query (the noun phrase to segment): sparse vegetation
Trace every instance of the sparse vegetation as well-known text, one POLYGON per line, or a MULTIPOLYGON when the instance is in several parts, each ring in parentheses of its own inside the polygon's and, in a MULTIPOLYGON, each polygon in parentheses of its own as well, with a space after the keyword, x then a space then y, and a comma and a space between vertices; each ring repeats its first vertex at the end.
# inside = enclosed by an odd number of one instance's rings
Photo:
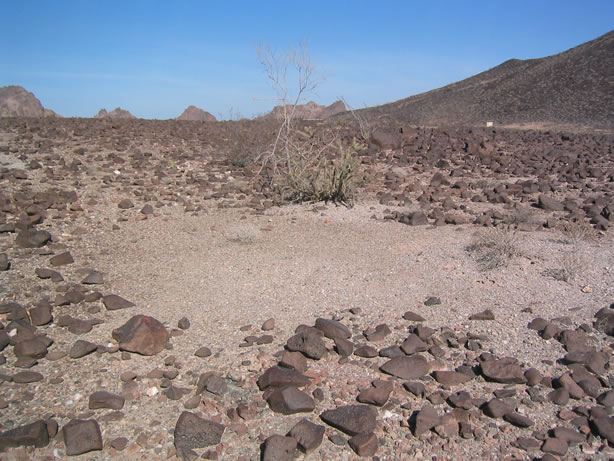
POLYGON ((505 223, 512 225, 517 226, 521 224, 527 224, 532 225, 536 224, 538 219, 532 209, 528 207, 521 207, 515 209, 513 213, 505 219, 505 223))
POLYGON ((368 142, 371 137, 373 131, 373 127, 371 121, 362 113, 356 111, 343 97, 339 99, 341 99, 352 116, 358 123, 361 138, 364 142, 368 142))
POLYGON ((251 244, 256 242, 260 236, 260 230, 256 226, 252 224, 243 223, 241 224, 236 224, 228 228, 225 234, 226 238, 231 241, 236 243, 245 244, 251 244))
POLYGON ((359 164, 354 155, 354 147, 345 148, 337 146, 337 159, 330 161, 323 151, 310 158, 300 157, 292 160, 284 174, 283 184, 281 190, 283 199, 292 202, 309 202, 320 201, 340 203, 348 206, 352 206, 357 182, 357 171, 359 164))
POLYGON ((586 259, 578 246, 574 246, 570 251, 566 251, 563 255, 558 258, 557 265, 558 267, 554 269, 548 269, 543 273, 559 281, 570 282, 574 280, 578 275, 582 273, 586 265, 586 259))
POLYGON ((561 223, 560 228, 561 232, 564 234, 566 243, 576 246, 596 240, 596 233, 594 228, 584 220, 572 221, 565 220, 561 223))
POLYGON ((509 227, 498 227, 488 232, 480 235, 467 249, 474 254, 478 266, 481 271, 489 271, 501 267, 505 267, 512 259, 521 255, 518 242, 518 235, 516 231, 509 227))
POLYGON ((277 95, 276 101, 282 108, 282 118, 274 141, 270 149, 260 153, 258 157, 262 164, 260 174, 267 167, 271 173, 271 185, 279 191, 283 201, 298 202, 330 201, 351 206, 354 198, 357 171, 359 164, 354 155, 356 149, 354 145, 347 147, 340 144, 333 133, 327 140, 317 135, 310 126, 299 127, 295 120, 297 107, 306 95, 314 90, 322 80, 315 72, 307 51, 306 43, 295 49, 291 49, 282 55, 275 54, 269 47, 261 47, 257 49, 259 59, 270 82, 277 95), (296 78, 296 88, 291 88, 288 82, 289 73, 296 78))

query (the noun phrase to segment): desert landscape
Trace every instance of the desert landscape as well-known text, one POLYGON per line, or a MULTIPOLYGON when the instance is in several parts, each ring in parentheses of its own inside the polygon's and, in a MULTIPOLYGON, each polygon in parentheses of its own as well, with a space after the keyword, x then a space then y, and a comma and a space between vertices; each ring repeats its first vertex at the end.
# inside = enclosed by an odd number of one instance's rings
POLYGON ((88 118, 63 118, 43 107, 33 94, 17 85, 0 89, 0 447, 1 460, 186 460, 397 459, 466 460, 605 460, 614 458, 614 340, 614 114, 613 107, 614 31, 562 54, 537 60, 510 62, 459 83, 391 104, 354 111, 340 100, 327 107, 311 102, 293 107, 292 131, 280 137, 289 115, 283 106, 253 120, 221 121, 194 105, 172 120, 142 120, 119 108, 88 118), (301 157, 283 157, 291 146, 301 157))

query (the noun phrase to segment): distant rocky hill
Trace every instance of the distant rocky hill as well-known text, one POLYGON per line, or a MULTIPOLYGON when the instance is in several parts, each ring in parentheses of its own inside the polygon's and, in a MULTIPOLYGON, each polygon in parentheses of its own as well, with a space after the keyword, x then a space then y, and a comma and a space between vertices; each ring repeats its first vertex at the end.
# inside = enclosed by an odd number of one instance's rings
POLYGON ((614 30, 596 39, 556 55, 537 59, 524 60, 512 59, 494 68, 464 80, 424 93, 394 102, 360 111, 365 117, 373 119, 388 117, 417 125, 482 125, 489 120, 501 125, 526 124, 561 124, 610 129, 614 128, 614 30))
POLYGON ((136 117, 126 110, 124 110, 119 107, 118 107, 110 112, 107 112, 104 108, 99 111, 93 118, 102 118, 125 119, 136 119, 136 117))
POLYGON ((39 100, 35 97, 33 93, 29 92, 20 86, 7 86, 0 88, 0 117, 49 117, 58 116, 54 111, 44 108, 39 100))
MULTIPOLYGON (((345 104, 341 101, 337 101, 328 106, 320 105, 312 101, 305 104, 300 104, 296 106, 296 110, 294 116, 295 119, 314 120, 325 119, 335 115, 346 111, 345 104)), ((271 112, 259 118, 265 118, 280 119, 284 118, 284 105, 275 106, 271 112)))
POLYGON ((197 107, 192 105, 189 105, 180 116, 176 118, 176 120, 199 121, 216 121, 216 118, 212 114, 197 107))

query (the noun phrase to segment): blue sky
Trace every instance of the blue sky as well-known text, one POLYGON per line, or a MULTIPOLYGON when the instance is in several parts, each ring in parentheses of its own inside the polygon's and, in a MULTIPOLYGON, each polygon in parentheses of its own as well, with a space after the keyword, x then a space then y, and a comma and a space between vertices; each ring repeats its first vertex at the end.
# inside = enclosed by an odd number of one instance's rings
POLYGON ((256 46, 265 43, 280 52, 307 40, 312 63, 325 78, 309 98, 326 105, 342 96, 355 108, 386 103, 461 80, 513 58, 525 59, 553 55, 614 30, 614 0, 559 1, 468 1, 305 1, 166 1, 34 1, 3 1, 3 24, 0 30, 0 86, 21 85, 36 95, 45 106, 64 116, 93 116, 102 106, 110 110, 120 105, 138 117, 163 119, 176 117, 191 103, 221 118, 258 115, 272 109, 275 96, 257 59, 256 46))

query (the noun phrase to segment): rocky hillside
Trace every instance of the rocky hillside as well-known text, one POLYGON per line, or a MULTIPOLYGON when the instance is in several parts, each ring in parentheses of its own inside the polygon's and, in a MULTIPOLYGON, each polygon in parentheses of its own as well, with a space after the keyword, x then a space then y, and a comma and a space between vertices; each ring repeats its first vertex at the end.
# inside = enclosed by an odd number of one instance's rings
POLYGON ((594 40, 559 54, 539 59, 522 60, 512 59, 494 68, 462 81, 431 91, 363 111, 364 115, 371 118, 387 116, 417 125, 481 125, 490 120, 501 125, 520 124, 561 124, 610 129, 614 127, 614 38, 613 31, 594 40))
POLYGON ((210 113, 204 110, 193 105, 189 105, 184 111, 176 120, 199 121, 216 121, 216 118, 210 113))
POLYGON ((118 107, 110 112, 107 112, 104 108, 99 111, 93 118, 102 118, 125 119, 133 119, 137 118, 128 111, 124 110, 119 107, 118 107))
MULTIPOLYGON (((293 118, 307 120, 317 120, 326 119, 332 116, 346 111, 345 104, 341 101, 337 101, 328 106, 320 105, 312 101, 305 104, 296 105, 296 112, 293 118)), ((270 113, 263 116, 262 118, 282 119, 284 116, 284 108, 282 104, 274 107, 270 113)))
POLYGON ((0 117, 39 117, 58 116, 51 110, 45 109, 33 93, 29 92, 20 86, 7 86, 0 88, 0 117))

